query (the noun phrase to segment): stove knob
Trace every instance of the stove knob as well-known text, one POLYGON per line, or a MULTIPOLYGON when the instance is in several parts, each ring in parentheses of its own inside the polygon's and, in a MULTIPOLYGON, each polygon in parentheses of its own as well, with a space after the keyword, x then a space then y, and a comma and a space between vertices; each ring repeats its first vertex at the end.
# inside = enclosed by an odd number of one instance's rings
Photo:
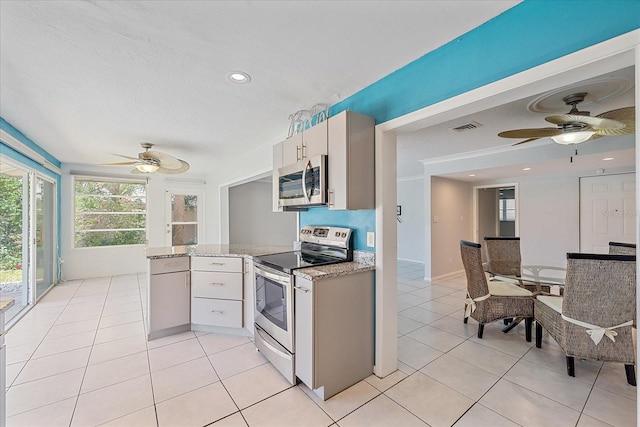
POLYGON ((336 231, 335 234, 336 237, 339 237, 340 233, 336 231))

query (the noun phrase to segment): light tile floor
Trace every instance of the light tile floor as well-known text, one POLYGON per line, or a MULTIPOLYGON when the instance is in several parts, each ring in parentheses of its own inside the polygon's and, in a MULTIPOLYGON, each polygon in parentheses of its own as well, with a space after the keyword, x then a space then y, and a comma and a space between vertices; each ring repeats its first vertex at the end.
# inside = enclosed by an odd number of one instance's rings
POLYGON ((476 339, 477 324, 471 320, 465 325, 462 321, 465 281, 462 274, 432 283, 424 282, 422 264, 398 262, 398 371, 382 379, 372 376, 324 402, 303 385, 293 387, 258 353, 249 338, 188 332, 147 343, 144 331, 146 280, 143 274, 67 282, 56 287, 12 329, 7 336, 8 378, 7 406, 7 426, 207 426, 415 426, 636 426, 636 389, 626 384, 623 365, 576 361, 576 378, 566 376, 564 355, 549 337, 545 337, 542 350, 525 341, 523 325, 504 335, 500 323, 486 326, 483 340, 476 339))

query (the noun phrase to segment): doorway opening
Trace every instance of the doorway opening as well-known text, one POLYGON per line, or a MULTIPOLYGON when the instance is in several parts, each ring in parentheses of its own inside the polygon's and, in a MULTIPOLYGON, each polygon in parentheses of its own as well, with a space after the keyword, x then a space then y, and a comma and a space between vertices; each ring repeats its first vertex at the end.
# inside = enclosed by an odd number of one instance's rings
POLYGON ((475 241, 481 243, 485 237, 518 237, 518 186, 515 184, 502 184, 486 186, 478 186, 474 187, 474 221, 475 241))

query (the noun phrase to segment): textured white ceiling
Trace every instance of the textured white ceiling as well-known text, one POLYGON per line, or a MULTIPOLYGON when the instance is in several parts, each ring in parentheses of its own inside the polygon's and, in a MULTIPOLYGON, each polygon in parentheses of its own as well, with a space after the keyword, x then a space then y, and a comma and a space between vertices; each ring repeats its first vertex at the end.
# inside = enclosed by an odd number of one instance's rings
POLYGON ((63 162, 89 164, 119 161, 109 153, 136 155, 140 141, 152 141, 158 149, 191 162, 193 173, 204 173, 216 163, 261 144, 271 144, 286 138, 289 114, 321 102, 333 104, 514 6, 518 1, 97 1, 4 1, 0 1, 0 115, 63 162), (249 73, 253 79, 247 86, 230 83, 225 76, 236 69, 249 73))

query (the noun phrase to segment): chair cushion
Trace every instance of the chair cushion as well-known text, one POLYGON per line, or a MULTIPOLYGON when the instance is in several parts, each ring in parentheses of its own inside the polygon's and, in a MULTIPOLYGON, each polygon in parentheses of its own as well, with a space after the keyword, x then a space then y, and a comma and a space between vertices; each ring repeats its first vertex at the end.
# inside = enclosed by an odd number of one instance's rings
POLYGON ((520 281, 516 279, 508 278, 499 276, 495 276, 490 278, 490 281, 499 281, 507 283, 510 283, 515 285, 519 285, 520 283, 520 281))
POLYGON ((494 281, 488 282, 489 294, 496 296, 514 296, 518 297, 525 296, 532 296, 532 292, 528 290, 517 285, 501 281, 494 281))
POLYGON ((538 295, 537 300, 546 305, 555 311, 561 314, 562 313, 562 309, 563 297, 555 296, 538 295))

